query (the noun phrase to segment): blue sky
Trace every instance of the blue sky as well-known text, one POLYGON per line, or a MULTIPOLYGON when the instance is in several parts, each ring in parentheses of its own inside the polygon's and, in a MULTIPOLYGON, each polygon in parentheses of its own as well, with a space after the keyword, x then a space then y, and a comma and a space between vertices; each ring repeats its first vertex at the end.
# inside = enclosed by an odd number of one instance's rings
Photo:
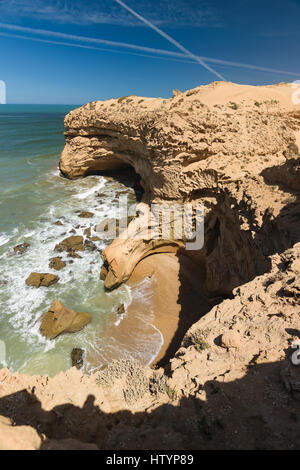
POLYGON ((300 0, 196 0, 123 0, 78 0, 0 0, 0 79, 6 82, 8 103, 78 104, 94 100, 133 94, 148 96, 170 97, 174 87, 184 90, 224 78, 229 81, 258 85, 300 79, 299 47, 300 41, 300 0))

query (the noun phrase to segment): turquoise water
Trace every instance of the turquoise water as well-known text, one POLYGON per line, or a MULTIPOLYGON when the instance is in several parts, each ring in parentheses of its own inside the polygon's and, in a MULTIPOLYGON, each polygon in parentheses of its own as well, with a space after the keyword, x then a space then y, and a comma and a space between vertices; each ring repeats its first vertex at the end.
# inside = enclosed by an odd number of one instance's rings
MULTIPOLYGON (((107 217, 117 216, 116 192, 122 191, 127 194, 130 202, 135 204, 134 189, 102 176, 92 176, 74 181, 60 177, 58 169, 59 157, 64 145, 64 116, 76 106, 55 106, 1 105, 0 110, 0 331, 0 338, 6 344, 6 360, 2 364, 16 371, 53 375, 70 367, 70 354, 74 346, 85 349, 85 371, 94 370, 115 358, 130 354, 148 364, 158 351, 161 336, 155 329, 149 334, 150 309, 147 319, 140 314, 135 321, 137 329, 128 334, 128 341, 119 342, 120 328, 126 323, 127 307, 131 304, 133 294, 127 286, 123 286, 110 293, 105 292, 99 277, 102 261, 98 251, 84 252, 81 259, 71 259, 62 254, 67 266, 59 272, 49 269, 49 259, 57 255, 54 251, 55 245, 68 236, 72 235, 71 230, 76 230, 76 234, 82 235, 86 227, 93 227, 107 217), (39 334, 40 318, 55 298, 77 311, 89 311, 93 321, 79 333, 62 335, 50 342, 39 334), (59 274, 60 280, 54 287, 37 289, 26 286, 25 280, 32 271, 59 274), (31 245, 24 255, 14 255, 13 247, 25 241, 31 245), (94 213, 93 219, 80 219, 77 212, 82 210, 88 210, 94 213), (126 313, 120 317, 115 312, 120 303, 125 303, 126 313), (64 225, 54 225, 58 219, 64 225)), ((135 294, 147 299, 147 285, 139 287, 135 294)), ((98 250, 103 250, 107 242, 101 240, 96 242, 98 250)))

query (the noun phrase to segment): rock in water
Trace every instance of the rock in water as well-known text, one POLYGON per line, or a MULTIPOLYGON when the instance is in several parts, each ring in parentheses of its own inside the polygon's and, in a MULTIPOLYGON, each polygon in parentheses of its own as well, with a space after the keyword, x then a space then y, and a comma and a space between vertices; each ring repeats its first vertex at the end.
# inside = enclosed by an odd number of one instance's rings
POLYGON ((89 239, 94 242, 96 241, 100 241, 100 238, 96 236, 94 236, 89 239))
POLYGON ((84 362, 83 359, 84 350, 80 348, 74 348, 71 353, 72 367, 74 367, 74 366, 78 369, 80 369, 83 365, 84 362))
POLYGON ((88 239, 86 239, 84 244, 86 249, 92 251, 93 251, 97 250, 97 246, 92 241, 88 239))
POLYGON ((82 258, 79 254, 72 250, 68 250, 68 255, 66 256, 73 258, 81 259, 82 258))
POLYGON ((120 315, 125 313, 125 308, 124 304, 121 304, 118 308, 116 313, 120 315))
POLYGON ((26 285, 38 288, 41 286, 48 287, 52 285, 57 283, 59 279, 59 277, 55 275, 47 273, 38 273, 32 272, 26 280, 26 285))
POLYGON ((58 271, 59 270, 63 269, 66 265, 66 264, 60 257, 57 257, 50 259, 49 266, 51 268, 58 271))
POLYGON ((79 215, 80 218, 90 218, 94 216, 94 213, 86 211, 82 211, 79 215))
POLYGON ((14 248, 14 253, 17 254, 21 254, 25 253, 30 246, 30 244, 26 243, 22 243, 24 244, 20 244, 15 247, 14 248))
POLYGON ((91 227, 87 228, 84 230, 84 235, 89 238, 90 236, 91 238, 91 227))
POLYGON ((86 312, 77 312, 64 306, 61 302, 56 299, 52 303, 49 308, 48 312, 44 314, 40 328, 40 331, 42 335, 50 339, 53 339, 59 335, 63 333, 74 333, 79 331, 86 325, 91 321, 91 315, 86 312))
POLYGON ((70 251, 84 251, 85 249, 82 236, 72 236, 65 239, 54 247, 56 252, 70 251))
POLYGON ((107 266, 103 265, 101 268, 100 275, 100 280, 104 281, 105 280, 108 273, 108 271, 107 266))

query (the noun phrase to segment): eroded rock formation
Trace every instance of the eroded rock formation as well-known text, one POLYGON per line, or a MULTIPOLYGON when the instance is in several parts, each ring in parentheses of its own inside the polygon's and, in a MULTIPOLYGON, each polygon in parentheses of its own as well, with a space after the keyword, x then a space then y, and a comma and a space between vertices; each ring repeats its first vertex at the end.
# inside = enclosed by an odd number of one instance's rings
POLYGON ((66 266, 66 263, 63 261, 62 261, 61 257, 53 257, 55 258, 51 258, 49 262, 49 266, 50 268, 58 271, 62 269, 66 266))
POLYGON ((110 289, 127 280, 140 260, 156 252, 175 251, 182 247, 182 240, 152 238, 149 232, 149 219, 147 215, 153 202, 202 204, 205 209, 205 241, 203 249, 189 254, 202 263, 206 273, 205 285, 209 292, 229 295, 233 288, 266 271, 269 266, 269 256, 292 246, 299 238, 298 208, 290 205, 298 201, 299 178, 300 106, 292 103, 293 88, 288 84, 260 87, 243 86, 230 83, 217 82, 178 94, 167 100, 144 98, 134 96, 100 102, 94 102, 72 111, 65 119, 66 145, 60 161, 62 175, 72 178, 112 168, 119 168, 125 164, 131 165, 140 176, 144 189, 143 206, 135 220, 129 224, 128 230, 103 252, 104 267, 102 273, 106 287, 110 289))
POLYGON ((38 273, 32 272, 29 276, 25 281, 28 286, 39 288, 40 287, 49 287, 55 284, 59 281, 59 277, 55 275, 48 273, 38 273))
POLYGON ((55 246, 55 252, 72 251, 84 251, 85 247, 83 242, 84 240, 82 236, 78 236, 74 235, 69 237, 65 239, 55 246))
POLYGON ((42 319, 40 330, 41 334, 45 336, 50 339, 53 339, 59 335, 63 333, 74 333, 79 331, 91 321, 91 315, 86 312, 77 312, 64 306, 60 301, 54 300, 50 306, 48 312, 45 313, 42 319))

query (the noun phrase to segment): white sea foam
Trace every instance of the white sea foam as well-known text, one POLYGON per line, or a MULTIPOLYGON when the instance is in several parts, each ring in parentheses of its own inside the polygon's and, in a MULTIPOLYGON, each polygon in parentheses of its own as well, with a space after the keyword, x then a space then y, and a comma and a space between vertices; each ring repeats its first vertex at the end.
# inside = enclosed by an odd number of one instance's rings
MULTIPOLYGON (((151 364, 159 352, 163 344, 163 337, 161 333, 152 323, 154 318, 153 306, 153 289, 152 280, 147 278, 134 287, 134 292, 130 291, 131 298, 134 294, 134 300, 137 300, 143 304, 142 308, 134 312, 134 327, 128 328, 128 324, 123 335, 122 330, 122 321, 118 321, 113 324, 113 328, 110 328, 104 337, 95 337, 93 343, 92 351, 93 351, 92 357, 99 357, 99 363, 96 367, 94 363, 86 363, 86 371, 96 371, 104 364, 110 363, 112 359, 120 359, 126 357, 131 357, 138 360, 145 365, 151 364), (116 334, 121 327, 121 331, 115 338, 114 331, 115 327, 116 334), (110 336, 106 335, 109 331, 110 336)), ((127 310, 123 316, 123 320, 128 316, 127 310)), ((110 294, 114 295, 114 291, 110 294)))
MULTIPOLYGON (((15 335, 11 339, 13 346, 8 348, 9 354, 8 365, 14 370, 23 370, 29 373, 48 373, 47 363, 52 374, 70 367, 70 353, 73 347, 81 347, 91 356, 99 358, 99 366, 106 362, 106 356, 120 357, 126 355, 140 360, 144 363, 151 363, 159 351, 163 341, 161 333, 152 325, 153 334, 149 334, 149 327, 153 318, 151 292, 151 281, 147 279, 133 292, 147 307, 147 313, 137 313, 136 320, 141 337, 134 331, 130 332, 125 345, 120 343, 113 334, 122 328, 122 322, 128 314, 128 307, 132 301, 132 291, 128 286, 124 285, 112 292, 104 293, 103 283, 99 281, 99 274, 102 261, 99 253, 86 251, 80 254, 83 258, 71 260, 66 253, 54 253, 54 246, 67 237, 72 235, 71 230, 76 226, 76 234, 84 236, 85 227, 91 226, 93 236, 98 234, 94 231, 95 225, 105 218, 115 216, 117 204, 112 202, 117 184, 108 182, 102 177, 90 177, 74 182, 57 178, 57 170, 49 172, 50 183, 53 177, 53 190, 62 191, 55 202, 49 205, 42 215, 37 219, 16 227, 9 235, 7 242, 9 249, 25 240, 31 245, 25 254, 12 256, 10 249, 6 250, 0 258, 0 272, 5 270, 5 278, 8 282, 0 292, 4 300, 3 304, 9 330, 15 335), (92 322, 76 335, 62 335, 51 341, 42 336, 39 330, 41 317, 55 297, 66 305, 78 311, 89 311, 92 315, 92 322), (25 280, 31 272, 50 272, 59 276, 59 281, 54 287, 37 289, 26 286, 25 280), (59 255, 68 265, 62 270, 58 272, 49 269, 49 259, 59 255), (111 337, 102 340, 101 334, 107 321, 111 326, 111 337), (92 219, 79 219, 79 212, 83 210, 93 211, 94 215, 92 219), (122 302, 126 311, 116 319, 114 312, 122 302), (106 193, 100 204, 96 194, 100 190, 106 193), (23 352, 23 356, 17 355, 17 343, 23 352), (60 219, 63 225, 54 225, 60 219)), ((95 242, 98 249, 104 250, 108 242, 103 239, 95 242)), ((91 371, 96 366, 86 361, 85 372, 91 371)), ((0 236, 0 242, 5 235, 3 232, 0 236)))
POLYGON ((146 326, 150 324, 153 330, 153 335, 148 336, 144 339, 143 344, 140 350, 140 356, 144 358, 146 352, 148 356, 148 360, 145 365, 150 365, 158 354, 164 342, 163 336, 159 329, 152 323, 154 318, 154 312, 152 307, 153 303, 153 283, 152 278, 148 277, 142 280, 135 290, 135 297, 140 298, 147 307, 148 313, 138 312, 136 315, 138 321, 146 326))
POLYGON ((98 185, 92 187, 75 195, 74 197, 77 199, 82 200, 87 199, 89 196, 94 195, 94 194, 105 186, 105 178, 102 178, 98 185))
POLYGON ((0 246, 4 245, 9 241, 9 237, 5 234, 0 234, 0 246))
POLYGON ((33 236, 37 233, 36 232, 35 230, 32 230, 28 232, 23 234, 23 237, 28 238, 33 236))

